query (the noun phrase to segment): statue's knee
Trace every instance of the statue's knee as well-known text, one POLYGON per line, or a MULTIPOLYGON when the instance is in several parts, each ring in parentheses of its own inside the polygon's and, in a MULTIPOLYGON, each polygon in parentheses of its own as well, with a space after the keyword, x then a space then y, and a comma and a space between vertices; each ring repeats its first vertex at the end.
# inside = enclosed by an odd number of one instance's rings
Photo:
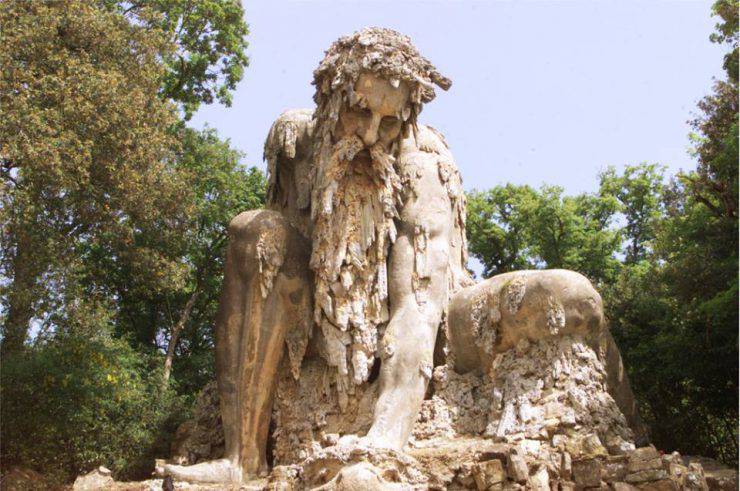
POLYGON ((283 262, 287 245, 290 225, 280 213, 269 210, 251 210, 237 215, 230 223, 228 228, 229 240, 229 252, 233 266, 243 274, 247 274, 267 268, 272 269, 279 268, 283 262))
POLYGON ((423 375, 428 381, 431 377, 433 368, 433 354, 432 350, 426 349, 420 349, 420 346, 405 346, 401 344, 390 343, 386 341, 382 346, 381 369, 382 370, 390 373, 392 379, 398 381, 405 380, 409 377, 413 378, 419 375, 423 375))
POLYGON ((290 226, 286 219, 278 212, 272 210, 258 209, 243 212, 239 214, 230 221, 228 228, 229 238, 231 242, 250 242, 273 229, 283 230, 287 230, 290 226))
POLYGON ((238 271, 245 280, 257 274, 264 280, 263 290, 269 290, 278 272, 283 272, 287 277, 308 279, 308 265, 311 249, 310 242, 297 231, 282 214, 276 211, 260 209, 244 212, 235 217, 229 224, 229 259, 230 267, 238 271))

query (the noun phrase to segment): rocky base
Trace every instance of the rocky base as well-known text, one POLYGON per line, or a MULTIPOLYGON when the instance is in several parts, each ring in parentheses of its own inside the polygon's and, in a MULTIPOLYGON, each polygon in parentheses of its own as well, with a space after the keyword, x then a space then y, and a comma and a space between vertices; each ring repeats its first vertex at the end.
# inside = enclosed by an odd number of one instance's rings
MULTIPOLYGON (((703 459, 711 470, 706 471, 696 460, 683 458, 677 453, 661 455, 653 446, 639 448, 621 455, 598 455, 575 458, 565 449, 546 444, 537 446, 523 440, 520 444, 496 443, 487 438, 461 438, 423 441, 402 453, 367 447, 359 440, 350 438, 320 450, 300 464, 276 467, 267 478, 253 481, 234 489, 279 491, 312 489, 319 490, 474 490, 533 490, 537 491, 594 489, 623 491, 634 490, 737 490, 737 471, 719 466, 715 462, 703 459)), ((151 490, 170 489, 206 490, 233 489, 225 485, 203 485, 175 482, 171 489, 160 479, 131 483, 115 482, 97 470, 76 480, 74 489, 151 490)))
MULTIPOLYGON (((410 440, 403 452, 371 447, 353 434, 364 434, 370 423, 375 391, 372 384, 356 396, 357 403, 340 412, 324 368, 318 361, 304 360, 301 378, 296 381, 287 371, 278 386, 271 445, 274 468, 268 477, 241 485, 241 489, 289 490, 449 489, 506 490, 646 489, 669 490, 694 489, 737 489, 737 472, 728 469, 706 472, 700 463, 683 460, 677 453, 662 455, 653 447, 635 448, 633 432, 609 392, 605 369, 593 348, 580 336, 561 336, 534 341, 521 340, 516 347, 496 354, 487 370, 460 374, 445 364, 434 369, 428 398, 424 401, 410 440)), ((214 384, 207 386, 195 409, 195 418, 179 430, 172 454, 174 463, 191 464, 223 457, 223 434, 218 413, 218 394, 214 384)), ((228 485, 199 485, 155 480, 142 483, 115 483, 111 477, 90 474, 76 484, 76 489, 95 489, 95 483, 105 481, 104 489, 226 489, 228 485), (94 487, 81 487, 87 481, 94 487)))
MULTIPOLYGON (((279 383, 272 447, 276 465, 267 479, 246 484, 245 489, 291 490, 430 489, 572 490, 579 489, 736 489, 737 472, 707 475, 700 463, 684 461, 677 453, 662 455, 653 447, 634 448, 632 431, 608 390, 606 372, 595 351, 579 336, 562 336, 531 342, 523 340, 514 348, 497 354, 486 372, 457 373, 448 364, 435 367, 428 397, 423 404, 409 443, 402 453, 370 447, 352 434, 365 433, 374 398, 371 386, 355 407, 342 413, 334 407, 331 389, 320 383, 323 367, 306 362, 301 380, 279 383)), ((182 431, 173 451, 174 461, 191 464, 221 457, 223 437, 217 413, 217 391, 210 385, 196 409, 196 421, 182 431)))

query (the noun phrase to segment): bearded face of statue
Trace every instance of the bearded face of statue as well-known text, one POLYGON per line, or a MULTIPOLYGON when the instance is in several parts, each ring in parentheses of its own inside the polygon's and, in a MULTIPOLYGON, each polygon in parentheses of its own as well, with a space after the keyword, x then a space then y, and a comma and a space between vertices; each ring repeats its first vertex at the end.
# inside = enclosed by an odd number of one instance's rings
POLYGON ((359 137, 367 149, 378 144, 388 153, 391 149, 392 145, 398 138, 401 132, 404 121, 409 117, 409 99, 410 91, 407 84, 398 80, 390 81, 370 73, 362 73, 354 86, 353 104, 345 109, 340 113, 334 133, 334 141, 338 141, 351 136, 359 137))
POLYGON ((331 136, 331 151, 323 158, 317 159, 312 193, 313 235, 311 267, 315 273, 315 322, 320 326, 329 349, 328 362, 337 368, 340 408, 346 405, 348 388, 351 383, 360 384, 367 380, 377 349, 378 327, 389 320, 387 265, 389 248, 396 236, 394 219, 397 215, 401 186, 395 167, 394 145, 402 135, 404 124, 410 114, 410 91, 406 82, 385 80, 374 74, 364 73, 358 77, 347 105, 341 110, 331 136))

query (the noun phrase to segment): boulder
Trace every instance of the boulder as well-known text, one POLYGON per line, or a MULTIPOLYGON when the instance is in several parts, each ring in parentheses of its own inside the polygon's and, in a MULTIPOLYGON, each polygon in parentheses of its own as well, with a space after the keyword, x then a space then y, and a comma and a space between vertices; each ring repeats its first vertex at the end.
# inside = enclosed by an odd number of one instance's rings
POLYGON ((509 478, 514 481, 521 483, 523 483, 527 481, 529 477, 529 472, 527 463, 523 456, 513 453, 508 456, 507 463, 507 469, 509 478))
POLYGON ((540 466, 530 477, 529 482, 529 486, 532 491, 550 491, 550 484, 549 475, 545 466, 540 466))
POLYGON ((73 491, 95 491, 112 487, 115 483, 110 470, 105 467, 101 466, 96 469, 82 476, 78 476, 74 482, 73 487, 73 491))
POLYGON ((473 474, 478 491, 483 491, 487 490, 495 485, 501 485, 506 479, 506 473, 500 460, 499 459, 485 461, 477 464, 473 468, 473 474))
POLYGON ((577 460, 572 463, 573 480, 580 487, 595 487, 600 485, 601 481, 601 475, 602 467, 601 463, 598 459, 577 460))

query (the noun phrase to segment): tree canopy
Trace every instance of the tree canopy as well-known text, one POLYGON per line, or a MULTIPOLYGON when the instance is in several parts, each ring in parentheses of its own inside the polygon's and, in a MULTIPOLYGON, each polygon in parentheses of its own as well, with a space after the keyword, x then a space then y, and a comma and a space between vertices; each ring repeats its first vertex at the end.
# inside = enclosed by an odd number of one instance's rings
POLYGON ((151 471, 152 455, 166 453, 175 423, 185 417, 191 397, 212 375, 212 325, 221 278, 226 225, 235 214, 263 204, 265 180, 261 171, 241 165, 242 155, 210 129, 194 130, 184 123, 200 103, 228 102, 246 64, 246 27, 240 2, 211 0, 136 2, 92 0, 0 2, 0 67, 0 167, 2 242, 0 253, 0 318, 2 322, 2 467, 19 463, 43 468, 46 474, 65 480, 106 462, 120 477, 142 477, 151 471))

